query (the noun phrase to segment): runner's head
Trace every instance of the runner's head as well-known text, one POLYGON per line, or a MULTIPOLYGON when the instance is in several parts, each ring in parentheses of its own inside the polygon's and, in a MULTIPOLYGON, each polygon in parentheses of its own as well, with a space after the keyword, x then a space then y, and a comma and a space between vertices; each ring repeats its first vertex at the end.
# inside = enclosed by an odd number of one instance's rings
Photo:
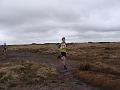
POLYGON ((65 42, 65 37, 62 37, 62 42, 65 42))

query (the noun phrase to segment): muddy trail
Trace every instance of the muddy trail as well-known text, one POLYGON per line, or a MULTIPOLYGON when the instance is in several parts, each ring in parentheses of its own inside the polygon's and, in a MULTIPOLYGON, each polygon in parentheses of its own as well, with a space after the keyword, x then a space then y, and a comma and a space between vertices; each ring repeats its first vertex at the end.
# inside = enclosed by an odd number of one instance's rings
POLYGON ((59 59, 58 61, 54 55, 45 55, 34 53, 26 52, 28 53, 24 52, 8 52, 7 55, 7 59, 9 62, 24 61, 34 61, 40 63, 46 64, 50 66, 51 67, 52 67, 56 68, 59 73, 59 74, 62 79, 62 81, 58 81, 60 80, 51 82, 48 84, 44 85, 40 86, 42 85, 36 85, 26 86, 20 87, 22 86, 14 87, 13 87, 8 90, 103 90, 97 87, 92 86, 87 84, 82 81, 78 80, 77 79, 73 77, 72 72, 71 74, 72 70, 73 70, 78 67, 80 62, 73 60, 68 60, 68 66, 67 64, 69 72, 69 74, 68 72, 65 76, 65 73, 61 73, 63 70, 63 68, 59 61, 59 59))

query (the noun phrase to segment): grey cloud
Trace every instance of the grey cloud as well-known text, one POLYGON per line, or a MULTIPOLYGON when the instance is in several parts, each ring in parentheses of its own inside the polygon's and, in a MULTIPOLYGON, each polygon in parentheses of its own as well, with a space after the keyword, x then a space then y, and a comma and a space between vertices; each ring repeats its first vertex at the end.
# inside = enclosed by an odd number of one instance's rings
POLYGON ((36 42, 57 42, 60 38, 60 37, 64 36, 68 37, 68 42, 76 41, 80 42, 81 41, 88 41, 93 40, 95 41, 102 40, 106 39, 106 41, 111 39, 112 40, 118 40, 120 39, 119 35, 120 29, 120 11, 119 13, 120 7, 120 1, 118 0, 67 0, 19 0, 0 0, 0 41, 5 41, 9 43, 31 43, 35 41, 36 42))

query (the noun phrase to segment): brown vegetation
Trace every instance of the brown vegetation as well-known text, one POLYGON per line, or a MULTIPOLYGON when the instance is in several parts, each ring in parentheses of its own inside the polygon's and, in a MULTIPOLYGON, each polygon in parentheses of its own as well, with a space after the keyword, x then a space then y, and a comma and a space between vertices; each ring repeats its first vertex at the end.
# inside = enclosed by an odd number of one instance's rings
POLYGON ((79 60, 81 64, 80 65, 78 69, 74 72, 75 77, 77 77, 82 80, 91 84, 106 88, 106 89, 111 90, 109 89, 115 90, 119 90, 120 86, 120 54, 120 45, 116 43, 110 43, 112 44, 105 43, 107 44, 77 44, 73 46, 70 46, 69 50, 70 58, 77 60, 79 60))
MULTIPOLYGON (((120 86, 120 51, 120 44, 118 43, 84 43, 82 44, 69 44, 67 50, 68 51, 67 56, 69 59, 76 60, 80 62, 79 69, 78 67, 74 73, 75 77, 79 78, 79 79, 89 83, 95 85, 106 88, 107 89, 119 90, 120 86)), ((44 45, 23 45, 13 46, 9 46, 9 51, 25 52, 29 52, 41 54, 48 54, 53 55, 55 56, 59 54, 59 52, 57 46, 58 45, 52 44, 48 44, 44 45)), ((1 66, 10 66, 6 64, 1 66)), ((1 54, 0 56, 2 56, 1 54)))
POLYGON ((26 61, 28 62, 23 62, 19 63, 21 62, 17 63, 18 62, 10 63, 5 64, 7 63, 5 63, 1 65, 0 70, 0 85, 3 85, 0 88, 2 87, 4 88, 18 85, 31 84, 42 84, 46 81, 44 80, 49 80, 53 78, 54 77, 58 78, 57 77, 57 72, 55 68, 51 68, 45 65, 36 63, 34 62, 30 62, 26 61))
POLYGON ((78 69, 75 71, 74 72, 75 77, 77 77, 79 79, 92 84, 95 85, 106 88, 106 89, 113 90, 119 90, 120 86, 120 72, 117 68, 109 66, 109 65, 99 62, 93 63, 83 62, 85 63, 81 63, 79 69, 78 69))
POLYGON ((120 80, 116 78, 116 76, 108 74, 103 73, 99 73, 88 71, 81 71, 79 70, 75 72, 75 76, 79 79, 91 84, 97 86, 102 87, 108 90, 119 90, 120 88, 120 80))

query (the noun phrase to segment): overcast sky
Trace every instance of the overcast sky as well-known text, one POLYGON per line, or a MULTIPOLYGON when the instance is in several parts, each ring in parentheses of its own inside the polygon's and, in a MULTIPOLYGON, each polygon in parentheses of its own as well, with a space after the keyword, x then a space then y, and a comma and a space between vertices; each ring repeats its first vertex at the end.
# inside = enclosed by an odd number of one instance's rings
POLYGON ((68 43, 69 42, 77 42, 98 41, 120 41, 120 0, 0 0, 0 44, 4 42, 6 42, 9 44, 19 44, 30 43, 37 42, 35 43, 56 42, 60 42, 60 38, 64 36, 66 37, 68 43))

